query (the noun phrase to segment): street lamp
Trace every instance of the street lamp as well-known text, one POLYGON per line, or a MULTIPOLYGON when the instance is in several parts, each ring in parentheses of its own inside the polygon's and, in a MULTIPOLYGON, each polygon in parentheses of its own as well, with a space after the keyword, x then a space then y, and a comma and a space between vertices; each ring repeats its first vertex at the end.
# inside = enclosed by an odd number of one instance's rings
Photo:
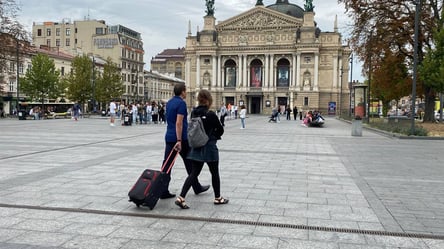
POLYGON ((411 133, 413 136, 415 129, 415 113, 416 91, 417 74, 418 60, 418 48, 419 18, 421 7, 421 0, 417 0, 413 2, 416 4, 415 16, 414 37, 414 59, 413 72, 412 93, 412 107, 411 114, 412 112, 411 119, 411 133))
POLYGON ((352 107, 352 103, 351 105, 352 96, 351 91, 352 93, 353 71, 353 54, 351 54, 350 61, 350 75, 349 92, 349 117, 351 117, 352 111, 351 113, 352 107))
MULTIPOLYGON (((370 88, 371 84, 371 80, 372 66, 372 55, 370 52, 369 63, 368 80, 368 85, 367 102, 367 123, 370 123, 370 110, 371 98, 370 96, 371 92, 370 88)), ((371 30, 370 33, 370 38, 369 42, 370 44, 371 43, 373 34, 373 30, 371 30)))
POLYGON ((96 89, 95 84, 95 58, 93 54, 92 59, 92 107, 93 113, 96 113, 95 96, 95 87, 96 89))
MULTIPOLYGON (((17 93, 16 100, 16 108, 17 116, 20 120, 20 116, 19 114, 20 110, 19 105, 19 69, 19 40, 17 36, 16 39, 16 62, 17 66, 16 75, 16 95, 17 93)), ((24 118, 25 113, 21 113, 22 114, 24 118)))
POLYGON ((341 66, 340 71, 340 88, 339 105, 340 105, 339 108, 339 117, 341 117, 342 113, 343 98, 342 94, 343 96, 343 88, 342 90, 343 86, 342 82, 343 80, 343 69, 341 66))

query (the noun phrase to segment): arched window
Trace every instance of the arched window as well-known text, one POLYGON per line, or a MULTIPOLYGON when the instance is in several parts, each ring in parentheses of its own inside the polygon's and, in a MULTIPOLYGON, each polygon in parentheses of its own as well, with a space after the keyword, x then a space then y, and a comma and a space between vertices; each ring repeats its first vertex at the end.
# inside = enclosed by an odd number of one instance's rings
POLYGON ((182 79, 182 64, 180 62, 176 62, 178 63, 175 63, 175 77, 178 78, 182 79))
POLYGON ((251 62, 250 67, 250 87, 262 87, 262 61, 258 59, 255 59, 251 62))
POLYGON ((286 59, 280 59, 277 63, 277 86, 280 87, 289 87, 289 83, 290 73, 289 71, 290 65, 289 61, 286 59))
POLYGON ((230 59, 231 60, 227 60, 224 65, 225 74, 224 85, 226 87, 236 87, 236 83, 237 81, 236 76, 237 74, 236 63, 234 60, 230 59))

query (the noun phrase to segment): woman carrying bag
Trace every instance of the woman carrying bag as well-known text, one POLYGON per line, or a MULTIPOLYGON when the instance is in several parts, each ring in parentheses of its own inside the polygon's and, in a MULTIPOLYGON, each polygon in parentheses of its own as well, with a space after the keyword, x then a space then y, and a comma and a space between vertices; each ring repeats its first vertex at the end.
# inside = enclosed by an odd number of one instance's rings
POLYGON ((206 132, 209 137, 208 143, 202 147, 196 148, 192 148, 187 158, 192 161, 192 170, 190 175, 185 180, 180 196, 176 199, 175 204, 182 209, 188 209, 189 207, 185 202, 185 197, 191 186, 197 179, 205 162, 209 167, 212 178, 212 185, 215 197, 214 202, 215 205, 226 204, 228 203, 228 199, 223 198, 220 194, 219 160, 219 154, 216 141, 220 139, 224 132, 224 129, 215 112, 209 110, 209 108, 212 104, 212 97, 210 92, 206 90, 201 90, 198 95, 197 98, 199 106, 194 109, 191 114, 191 118, 196 117, 201 117, 206 132))

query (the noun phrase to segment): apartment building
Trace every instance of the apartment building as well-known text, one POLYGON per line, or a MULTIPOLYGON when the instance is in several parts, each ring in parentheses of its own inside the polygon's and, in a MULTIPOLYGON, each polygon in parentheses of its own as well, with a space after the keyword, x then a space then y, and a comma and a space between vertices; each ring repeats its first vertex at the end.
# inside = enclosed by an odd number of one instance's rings
POLYGON ((107 25, 104 20, 90 20, 72 21, 69 19, 64 19, 60 22, 49 21, 41 23, 33 23, 33 29, 32 33, 33 43, 36 47, 45 46, 51 48, 57 48, 74 56, 86 54, 103 58, 111 58, 113 62, 120 66, 121 70, 122 80, 126 90, 122 99, 128 102, 135 101, 136 98, 143 97, 144 92, 142 87, 136 85, 143 86, 144 52, 142 38, 140 33, 122 25, 107 25))

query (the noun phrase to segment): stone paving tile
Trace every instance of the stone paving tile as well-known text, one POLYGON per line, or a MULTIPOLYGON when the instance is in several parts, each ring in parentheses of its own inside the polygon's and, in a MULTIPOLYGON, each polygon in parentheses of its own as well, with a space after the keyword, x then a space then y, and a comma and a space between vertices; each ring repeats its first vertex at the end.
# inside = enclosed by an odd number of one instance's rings
POLYGON ((25 230, 37 231, 46 232, 57 232, 71 224, 71 222, 66 221, 54 220, 32 219, 27 219, 13 226, 14 229, 25 230))
MULTIPOLYGON (((136 240, 136 239, 130 241, 122 246, 120 249, 178 249, 193 248, 188 246, 184 243, 178 243, 164 242, 154 241, 144 240, 145 237, 146 239, 146 235, 140 238, 136 240)), ((207 248, 209 247, 204 247, 207 248)))
MULTIPOLYGON (((21 230, 14 229, 8 228, 0 228, 0 242, 4 242, 12 239, 16 237, 25 233, 25 231, 21 230)), ((1 245, 0 243, 0 248, 2 248, 1 245)))
POLYGON ((279 243, 279 239, 274 237, 264 236, 265 237, 259 236, 244 235, 232 234, 224 234, 220 240, 217 244, 220 246, 224 246, 225 248, 229 247, 252 248, 259 248, 268 249, 268 248, 272 249, 277 248, 279 243))
POLYGON ((93 236, 81 235, 73 238, 68 241, 64 242, 62 246, 65 248, 87 249, 91 248, 98 249, 119 249, 121 248, 131 240, 124 238, 97 237, 93 236))
POLYGON ((27 233, 23 233, 5 242, 9 243, 26 244, 30 245, 45 246, 64 246, 63 244, 68 241, 74 237, 73 235, 61 233, 51 232, 28 231, 25 232, 27 233))
POLYGON ((184 231, 172 230, 172 231, 168 233, 165 237, 163 237, 161 241, 164 242, 187 243, 194 244, 198 244, 205 245, 209 247, 214 246, 212 245, 217 245, 224 235, 218 232, 212 232, 198 233, 190 231, 184 231))

